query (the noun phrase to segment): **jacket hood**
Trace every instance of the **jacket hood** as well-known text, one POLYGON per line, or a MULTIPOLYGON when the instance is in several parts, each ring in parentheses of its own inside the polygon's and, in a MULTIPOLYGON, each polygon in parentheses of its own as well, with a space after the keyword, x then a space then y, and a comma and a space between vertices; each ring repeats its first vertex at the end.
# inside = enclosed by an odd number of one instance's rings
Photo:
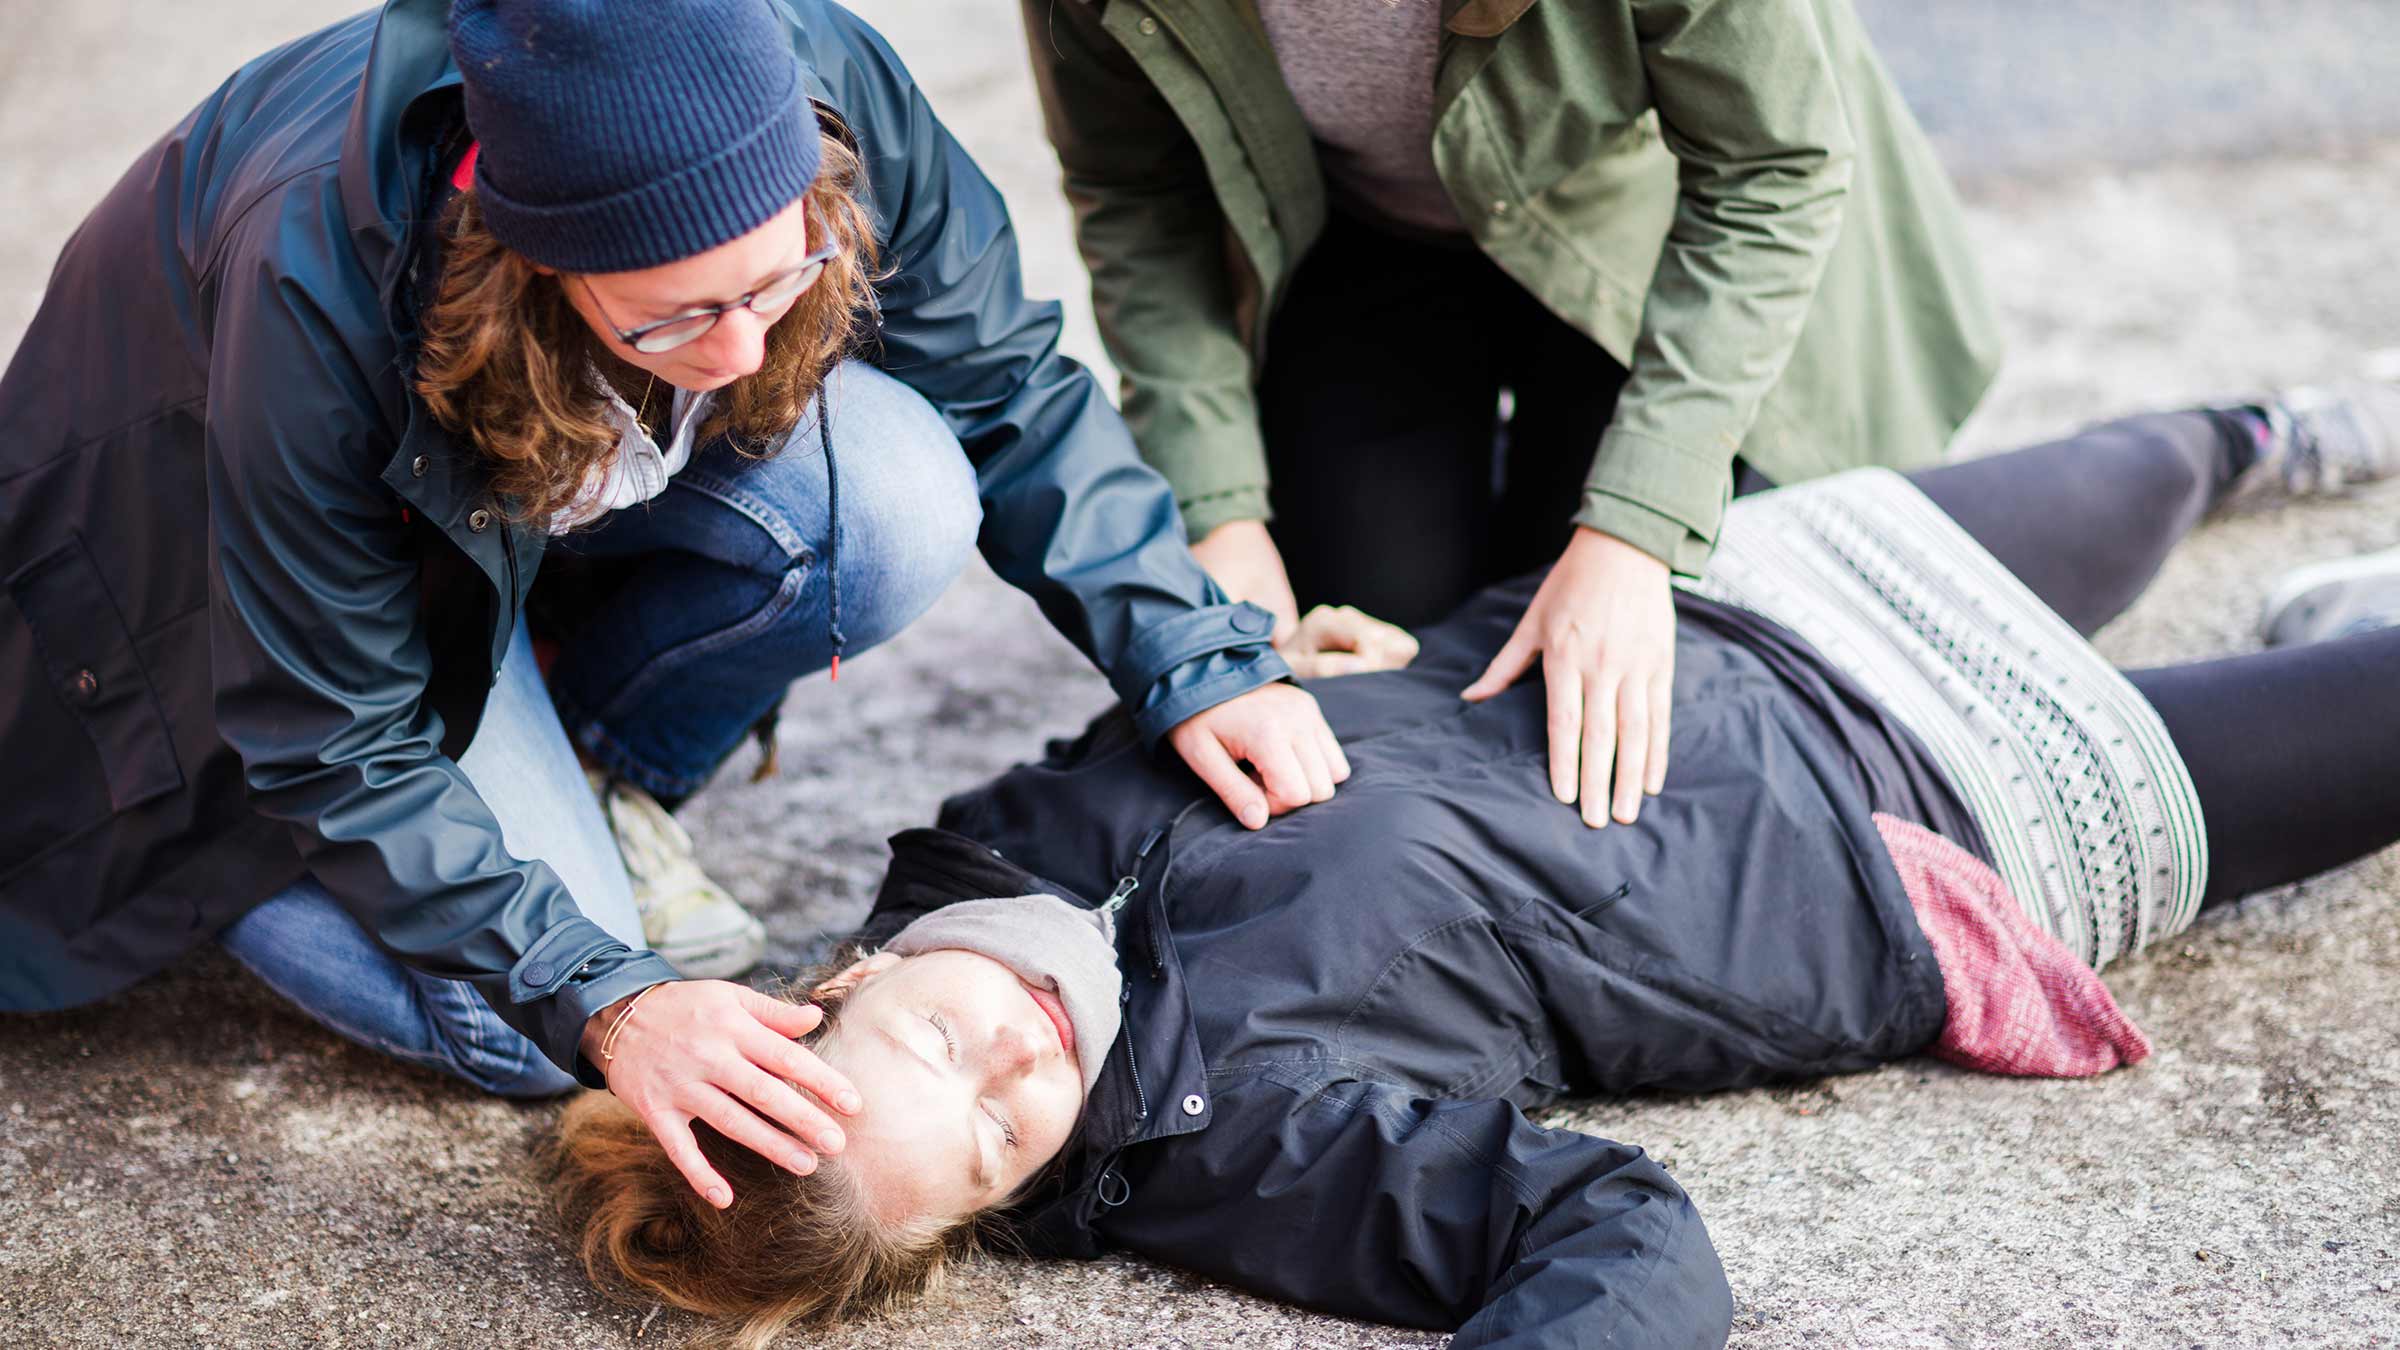
POLYGON ((457 113, 461 77, 448 52, 443 28, 447 7, 443 0, 393 0, 379 16, 366 66, 341 147, 338 181, 355 252, 376 283, 388 313, 396 310, 420 229, 428 223, 432 163, 442 120, 457 113))

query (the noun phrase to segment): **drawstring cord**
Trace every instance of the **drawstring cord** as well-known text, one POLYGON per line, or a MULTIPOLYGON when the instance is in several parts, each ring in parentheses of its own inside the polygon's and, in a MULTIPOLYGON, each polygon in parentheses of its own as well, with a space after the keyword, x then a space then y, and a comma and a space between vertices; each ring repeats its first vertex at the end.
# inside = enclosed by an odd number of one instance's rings
POLYGON ((818 400, 818 419, 821 445, 828 477, 828 546, 829 634, 832 650, 829 679, 838 682, 841 659, 846 640, 841 628, 841 602, 839 556, 841 530, 839 514, 839 486, 837 461, 830 431, 829 391, 821 388, 818 400))
MULTIPOLYGON (((817 416, 820 443, 828 478, 827 578, 829 611, 828 636, 832 651, 828 680, 838 682, 841 659, 847 639, 841 628, 840 572, 839 563, 840 536, 838 464, 830 434, 829 401, 826 390, 820 389, 817 416)), ((751 779, 759 783, 779 772, 779 744, 776 734, 778 711, 770 710, 752 729, 763 756, 751 779)))

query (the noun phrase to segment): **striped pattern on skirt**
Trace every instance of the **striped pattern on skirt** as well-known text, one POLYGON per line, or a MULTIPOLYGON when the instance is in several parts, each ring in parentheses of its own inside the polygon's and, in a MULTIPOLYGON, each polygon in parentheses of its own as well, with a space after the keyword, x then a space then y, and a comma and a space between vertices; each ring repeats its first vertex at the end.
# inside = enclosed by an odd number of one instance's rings
POLYGON ((2161 721, 2131 683, 1978 543, 1902 476, 1871 467, 1738 500, 1731 506, 1707 578, 1684 584, 1697 593, 1756 612, 1793 630, 1859 683, 1928 747, 1986 837, 1996 870, 2028 917, 2094 969, 2183 930, 2197 914, 2209 860, 2197 792, 2161 721))

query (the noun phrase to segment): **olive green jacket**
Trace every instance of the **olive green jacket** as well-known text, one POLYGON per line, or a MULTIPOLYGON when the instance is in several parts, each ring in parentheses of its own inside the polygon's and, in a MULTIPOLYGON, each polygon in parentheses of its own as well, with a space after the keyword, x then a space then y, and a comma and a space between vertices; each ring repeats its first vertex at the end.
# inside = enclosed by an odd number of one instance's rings
MULTIPOLYGON (((1999 344, 1949 183, 1843 0, 1446 0, 1432 146, 1438 171, 1476 245, 1514 279, 1631 371, 1574 517, 1696 575, 1713 549, 1737 453, 1781 483, 1868 463, 1907 465, 1935 459, 1991 380, 1999 344)), ((1061 160, 1103 337, 1123 376, 1122 407, 1144 454, 1172 483, 1192 538, 1230 519, 1267 519, 1267 466, 1253 394, 1271 313, 1326 220, 1326 195, 1312 140, 1248 0, 1020 0, 1050 136, 1061 160)))

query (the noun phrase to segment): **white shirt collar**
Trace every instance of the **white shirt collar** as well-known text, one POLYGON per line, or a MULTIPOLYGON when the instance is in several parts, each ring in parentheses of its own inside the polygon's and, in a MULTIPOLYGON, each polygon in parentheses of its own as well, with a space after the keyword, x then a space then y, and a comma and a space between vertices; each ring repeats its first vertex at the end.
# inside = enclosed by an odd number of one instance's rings
POLYGON ((663 450, 643 427, 634 409, 595 367, 587 367, 588 376, 608 398, 610 419, 620 433, 617 447, 610 457, 590 470, 574 503, 553 516, 549 528, 553 536, 587 524, 612 511, 653 499, 665 490, 669 478, 684 467, 692 456, 696 435, 714 401, 715 391, 692 392, 670 385, 669 442, 663 450))

